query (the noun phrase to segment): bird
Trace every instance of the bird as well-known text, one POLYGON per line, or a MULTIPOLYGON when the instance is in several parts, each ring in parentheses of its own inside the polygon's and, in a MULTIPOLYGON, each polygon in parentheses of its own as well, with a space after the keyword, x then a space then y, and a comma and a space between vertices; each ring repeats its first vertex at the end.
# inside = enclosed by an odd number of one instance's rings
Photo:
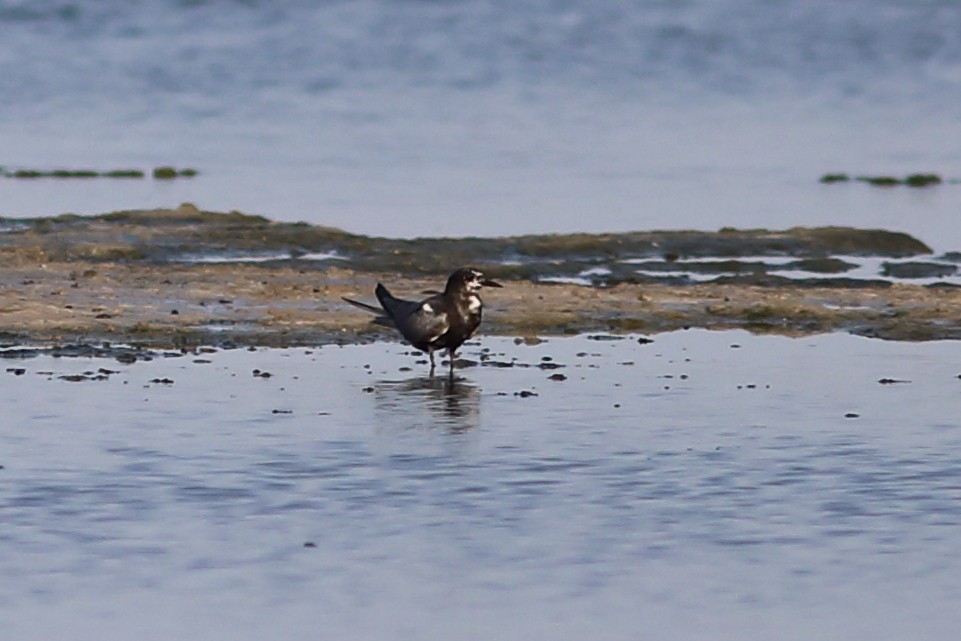
POLYGON ((456 350, 477 331, 482 319, 483 303, 478 293, 484 287, 504 287, 500 283, 487 279, 481 271, 471 267, 462 267, 453 272, 449 277, 443 292, 434 294, 419 302, 396 297, 379 281, 374 291, 381 308, 344 297, 344 301, 377 315, 372 322, 397 329, 406 340, 417 349, 428 354, 430 361, 430 373, 434 374, 435 366, 434 351, 446 348, 450 363, 450 373, 453 377, 455 354, 456 350))

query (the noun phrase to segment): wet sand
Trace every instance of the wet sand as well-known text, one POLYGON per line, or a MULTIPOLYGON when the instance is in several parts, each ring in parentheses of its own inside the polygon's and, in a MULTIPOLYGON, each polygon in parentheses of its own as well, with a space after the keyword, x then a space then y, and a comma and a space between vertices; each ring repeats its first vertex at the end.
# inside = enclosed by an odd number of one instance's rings
POLYGON ((371 298, 374 285, 381 280, 399 295, 416 297, 442 286, 447 271, 462 264, 477 264, 505 282, 506 288, 487 293, 483 333, 526 336, 606 332, 657 333, 685 328, 746 329, 753 332, 799 335, 839 331, 896 340, 961 339, 961 295, 956 288, 834 278, 793 280, 763 276, 680 284, 618 280, 596 286, 534 281, 551 264, 563 272, 565 261, 580 260, 578 270, 599 256, 655 257, 671 262, 680 257, 778 255, 822 258, 838 252, 871 256, 909 257, 925 253, 925 245, 905 235, 881 231, 826 228, 822 230, 686 232, 527 237, 500 239, 426 239, 407 241, 362 237, 327 228, 271 222, 255 216, 201 212, 187 204, 178 209, 50 219, 0 221, 0 333, 7 342, 51 343, 110 341, 160 347, 205 344, 288 346, 360 341, 391 335, 369 323, 369 317, 341 301, 341 296, 371 298), (259 262, 195 262, 190 255, 229 257, 245 253, 269 255, 279 251, 284 258, 259 262), (330 259, 313 261, 297 260, 307 252, 326 252, 330 259))

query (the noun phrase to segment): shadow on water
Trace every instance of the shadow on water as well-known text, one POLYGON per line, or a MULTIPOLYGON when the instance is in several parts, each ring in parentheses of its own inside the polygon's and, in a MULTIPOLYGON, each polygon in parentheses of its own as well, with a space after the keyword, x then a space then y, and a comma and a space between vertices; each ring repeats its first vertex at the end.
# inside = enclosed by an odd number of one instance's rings
POLYGON ((374 387, 377 409, 385 415, 385 423, 397 424, 407 427, 443 427, 453 432, 465 432, 478 426, 480 414, 480 390, 474 383, 462 377, 442 375, 420 377, 402 380, 381 380, 374 387))

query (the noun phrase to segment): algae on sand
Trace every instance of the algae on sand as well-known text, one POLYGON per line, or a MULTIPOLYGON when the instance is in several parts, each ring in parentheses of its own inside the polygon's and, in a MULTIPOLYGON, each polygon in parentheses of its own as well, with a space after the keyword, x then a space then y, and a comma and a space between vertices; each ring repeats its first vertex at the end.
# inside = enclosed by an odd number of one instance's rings
POLYGON ((186 204, 171 210, 125 211, 102 215, 0 220, 0 334, 33 341, 104 340, 169 345, 200 342, 283 345, 354 341, 386 334, 340 300, 340 296, 370 296, 377 281, 397 283, 412 297, 427 289, 436 289, 454 267, 472 263, 509 285, 489 295, 483 332, 560 334, 590 331, 666 331, 690 327, 738 327, 767 332, 855 331, 882 336, 961 338, 961 292, 874 280, 834 278, 795 280, 769 272, 788 269, 841 273, 849 267, 831 254, 903 258, 931 252, 926 245, 904 233, 831 227, 784 230, 659 231, 612 234, 556 234, 500 238, 443 238, 393 239, 362 236, 332 228, 274 221, 237 212, 216 213, 186 204), (694 258, 717 258, 717 265, 740 273, 703 282, 683 280, 647 282, 631 277, 640 258, 675 269, 694 258), (336 256, 336 260, 281 259, 254 263, 198 263, 185 260, 191 255, 235 255, 246 252, 262 255, 299 256, 313 252, 336 256), (544 275, 574 275, 606 265, 611 273, 585 285, 543 283, 544 275), (790 263, 760 262, 757 257, 790 257, 790 263), (885 313, 895 308, 903 312, 896 317, 885 313))

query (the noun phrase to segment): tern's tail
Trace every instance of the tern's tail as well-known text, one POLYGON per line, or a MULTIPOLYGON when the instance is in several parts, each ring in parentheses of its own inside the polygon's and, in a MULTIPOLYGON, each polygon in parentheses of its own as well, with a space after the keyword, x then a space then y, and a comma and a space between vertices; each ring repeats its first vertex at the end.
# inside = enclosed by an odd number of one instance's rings
POLYGON ((383 310, 372 305, 371 305, 345 297, 341 299, 357 307, 366 311, 380 315, 383 314, 383 310))

